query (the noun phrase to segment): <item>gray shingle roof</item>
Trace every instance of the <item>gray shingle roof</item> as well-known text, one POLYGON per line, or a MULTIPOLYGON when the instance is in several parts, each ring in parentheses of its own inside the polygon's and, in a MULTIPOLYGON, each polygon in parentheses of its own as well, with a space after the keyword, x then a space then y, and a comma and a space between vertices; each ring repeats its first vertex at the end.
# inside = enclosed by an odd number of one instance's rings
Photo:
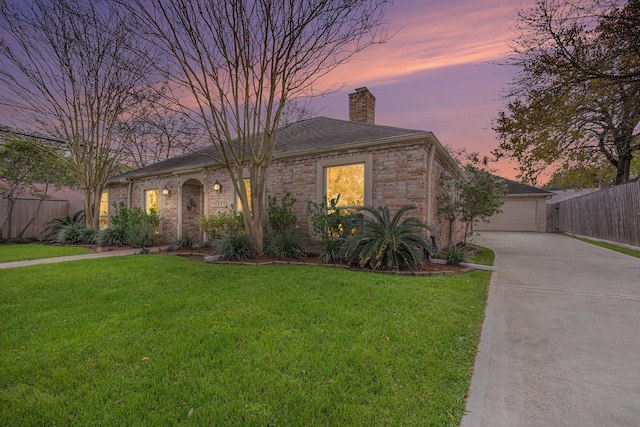
POLYGON ((519 183, 519 182, 500 177, 497 177, 506 183, 507 187, 507 195, 536 195, 534 194, 543 195, 553 195, 553 193, 530 185, 519 183))
MULTIPOLYGON (((323 117, 319 117, 297 122, 280 129, 278 133, 275 154, 293 154, 316 150, 329 149, 352 144, 371 142, 392 138, 424 133, 425 131, 354 122, 323 117)), ((175 170, 199 166, 204 167, 215 165, 217 157, 213 145, 209 144, 207 147, 163 161, 110 178, 109 183, 116 182, 131 178, 169 173, 175 170)))

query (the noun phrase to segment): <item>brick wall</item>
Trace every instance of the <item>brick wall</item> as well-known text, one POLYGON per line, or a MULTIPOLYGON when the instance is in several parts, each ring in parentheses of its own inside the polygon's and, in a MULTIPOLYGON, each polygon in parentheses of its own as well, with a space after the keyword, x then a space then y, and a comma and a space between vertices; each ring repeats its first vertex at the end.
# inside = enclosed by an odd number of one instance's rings
MULTIPOLYGON (((306 213, 307 201, 312 200, 317 202, 318 185, 323 186, 322 182, 318 183, 318 161, 343 160, 358 156, 370 155, 372 164, 372 181, 371 204, 376 207, 388 206, 392 212, 407 204, 417 205, 417 210, 411 211, 411 215, 437 227, 441 235, 446 235, 448 223, 438 220, 435 196, 438 190, 438 176, 446 169, 438 158, 434 163, 434 172, 431 185, 431 216, 427 219, 427 183, 429 146, 421 141, 410 145, 404 144, 373 149, 344 150, 335 154, 315 157, 311 156, 277 160, 270 165, 266 182, 266 194, 280 197, 290 190, 297 200, 293 210, 298 216, 300 228, 309 233, 312 227, 306 213)), ((188 236, 197 241, 202 241, 202 232, 197 222, 202 214, 214 214, 236 204, 236 195, 226 169, 209 169, 199 178, 190 178, 187 183, 184 177, 170 175, 136 180, 133 184, 131 197, 132 207, 143 207, 144 189, 158 188, 160 192, 161 237, 164 242, 174 241, 179 236, 178 210, 181 210, 182 221, 181 236, 188 236), (213 192, 213 185, 218 180, 222 189, 220 193, 213 192), (170 191, 170 196, 164 196, 161 191, 166 186, 170 191), (196 206, 188 207, 190 199, 196 200, 196 206)), ((121 200, 126 203, 128 186, 116 184, 109 187, 110 202, 121 200)))

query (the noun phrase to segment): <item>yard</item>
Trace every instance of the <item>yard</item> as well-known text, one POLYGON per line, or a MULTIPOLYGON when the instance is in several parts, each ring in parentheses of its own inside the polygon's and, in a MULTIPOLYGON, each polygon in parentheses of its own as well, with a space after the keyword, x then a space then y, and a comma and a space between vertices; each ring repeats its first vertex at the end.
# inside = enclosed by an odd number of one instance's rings
POLYGON ((64 246, 33 244, 11 244, 9 245, 0 245, 0 263, 7 262, 17 261, 66 256, 89 254, 90 250, 81 246, 64 246))
POLYGON ((169 255, 140 255, 0 270, 0 425, 351 425, 458 425, 462 416, 486 302, 489 272, 474 272, 452 276, 426 277, 401 277, 320 267, 208 265, 169 255))

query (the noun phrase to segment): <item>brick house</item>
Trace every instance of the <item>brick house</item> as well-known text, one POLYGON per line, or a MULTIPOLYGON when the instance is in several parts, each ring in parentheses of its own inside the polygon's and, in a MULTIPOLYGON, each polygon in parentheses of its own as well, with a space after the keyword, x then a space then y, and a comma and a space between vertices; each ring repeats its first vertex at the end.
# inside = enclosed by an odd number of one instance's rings
MULTIPOLYGON (((300 121, 283 128, 279 132, 273 160, 267 172, 266 194, 280 197, 289 190, 298 201, 294 207, 300 228, 308 232, 311 228, 306 209, 308 200, 321 202, 325 194, 333 198, 340 192, 341 206, 388 206, 392 213, 407 203, 418 207, 411 214, 445 233, 448 225, 438 219, 436 196, 441 189, 438 184, 441 173, 462 177, 461 171, 433 133, 374 124, 375 97, 364 87, 349 95, 349 121, 321 117, 300 121)), ((103 196, 104 216, 113 214, 112 202, 124 202, 127 207, 158 208, 161 219, 159 233, 164 243, 188 236, 198 243, 205 237, 198 223, 200 216, 214 214, 231 206, 238 206, 237 196, 226 170, 215 163, 213 145, 194 152, 182 155, 110 178, 103 196)))

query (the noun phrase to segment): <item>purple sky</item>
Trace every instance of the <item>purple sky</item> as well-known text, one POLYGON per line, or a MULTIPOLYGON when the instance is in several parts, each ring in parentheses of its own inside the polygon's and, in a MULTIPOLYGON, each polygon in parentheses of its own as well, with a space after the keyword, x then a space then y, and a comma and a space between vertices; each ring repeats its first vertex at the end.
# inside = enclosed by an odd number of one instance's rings
MULTIPOLYGON (((511 29, 518 9, 531 4, 533 0, 397 0, 388 7, 386 16, 390 31, 398 33, 386 44, 371 47, 333 73, 325 77, 327 86, 342 84, 342 89, 324 98, 316 98, 311 106, 318 115, 348 120, 348 94, 365 85, 376 96, 376 124, 432 131, 443 145, 475 151, 487 156, 499 144, 495 134, 491 129, 491 121, 505 104, 500 95, 511 78, 512 70, 505 66, 496 65, 509 51, 509 42, 515 36, 511 29)), ((495 166, 503 177, 514 178, 516 174, 514 163, 503 161, 495 166)), ((0 110, 1 124, 16 125, 0 110)))
MULTIPOLYGON (((315 100, 312 106, 319 115, 348 120, 348 95, 356 88, 365 86, 376 96, 376 123, 385 125, 432 131, 442 144, 487 154, 499 144, 496 135, 491 129, 491 122, 505 103, 501 98, 503 90, 512 77, 513 70, 496 64, 509 52, 509 42, 515 36, 511 29, 518 9, 529 4, 516 0, 450 0, 446 2, 434 0, 398 0, 388 8, 387 18, 392 31, 400 30, 389 43, 369 48, 352 61, 328 76, 332 83, 341 82, 345 87, 328 97, 315 100)), ((514 178, 516 164, 503 161, 495 166, 503 177, 514 178)))

